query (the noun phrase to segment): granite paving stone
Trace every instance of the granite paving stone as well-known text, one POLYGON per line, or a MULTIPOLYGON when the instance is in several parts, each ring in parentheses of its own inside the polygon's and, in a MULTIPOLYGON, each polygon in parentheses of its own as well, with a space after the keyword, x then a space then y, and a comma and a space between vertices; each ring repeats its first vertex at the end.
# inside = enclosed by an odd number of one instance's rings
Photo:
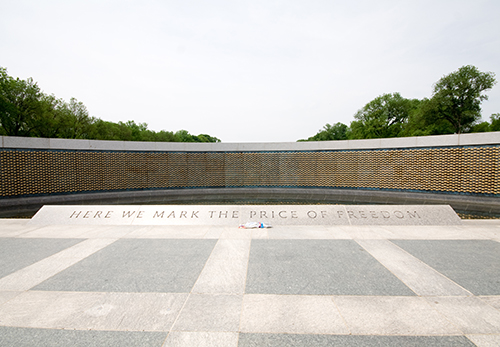
POLYGON ((460 328, 463 333, 468 334, 500 334, 500 311, 487 304, 486 302, 477 297, 426 297, 426 300, 438 311, 454 324, 460 328))
POLYGON ((291 295, 271 295, 249 294, 244 296, 241 319, 241 332, 248 332, 322 334, 349 334, 350 332, 330 296, 291 295))
POLYGON ((252 240, 248 269, 246 293, 279 294, 332 295, 416 295, 410 289, 384 267, 353 240, 252 240))
POLYGON ((496 347, 500 346, 500 334, 496 335, 467 335, 468 339, 474 343, 477 347, 496 347))
POLYGON ((337 346, 340 347, 437 347, 472 347, 475 345, 466 338, 462 336, 383 336, 349 335, 322 335, 300 334, 267 334, 241 333, 239 339, 239 347, 255 347, 259 346, 274 347, 302 347, 306 346, 325 347, 337 346))
POLYGON ((234 332, 190 332, 172 331, 168 336, 163 347, 190 347, 194 346, 201 347, 238 347, 238 333, 234 332))
POLYGON ((483 302, 487 302, 486 303, 500 311, 500 296, 481 296, 479 297, 483 302))
POLYGON ((0 305, 10 300, 21 293, 22 292, 8 291, 0 291, 0 305))
POLYGON ((456 335, 463 333, 458 328, 442 315, 421 297, 374 296, 335 296, 333 299, 352 334, 373 335, 456 335))
POLYGON ((406 226, 402 227, 390 226, 383 226, 394 235, 388 238, 390 239, 400 239, 423 240, 464 240, 483 239, 487 237, 473 231, 475 230, 471 228, 464 228, 461 226, 406 226))
POLYGON ((19 236, 22 238, 76 238, 85 239, 89 237, 84 234, 88 233, 97 234, 102 237, 105 231, 111 227, 107 226, 96 226, 94 227, 86 225, 77 225, 73 226, 63 225, 51 225, 47 226, 42 226, 30 231, 28 231, 19 236))
POLYGON ((13 238, 0 238, 0 278, 17 271, 69 247, 83 241, 85 239, 73 239, 69 238, 63 239, 51 239, 39 238, 35 239, 13 238))
POLYGON ((121 239, 88 257, 71 267, 40 284, 33 289, 40 290, 62 291, 119 292, 190 292, 214 247, 216 240, 161 239, 121 239))
POLYGON ((166 332, 137 332, 115 331, 75 330, 45 329, 39 329, 15 327, 4 327, 0 326, 0 346, 31 347, 35 346, 40 347, 90 347, 95 346, 104 347, 127 346, 158 347, 162 346, 167 334, 166 332))
POLYGON ((19 295, 0 306, 0 326, 12 326, 55 329, 100 330, 145 331, 168 331, 174 322, 187 297, 187 294, 165 293, 106 293, 29 291, 19 295))
POLYGON ((500 295, 500 244, 496 242, 488 240, 391 240, 397 245, 471 292, 476 295, 500 295))
POLYGON ((0 279, 0 290, 5 291, 22 291, 27 290, 37 285, 47 279, 64 270, 78 262, 82 259, 98 250, 103 248, 116 240, 112 239, 99 239, 95 240, 89 239, 76 244, 24 268, 8 275, 0 279))
POLYGON ((194 293, 216 293, 239 294, 243 294, 245 290, 245 285, 250 244, 250 240, 242 240, 220 239, 217 243, 212 253, 198 279, 192 291, 194 293))
POLYGON ((172 329, 175 331, 211 331, 234 332, 238 332, 242 299, 242 295, 203 294, 191 294, 188 299, 172 329))
POLYGON ((435 270, 387 240, 357 240, 358 245, 359 244, 416 293, 419 295, 442 295, 457 295, 466 296, 472 294, 464 289, 435 270))
POLYGON ((238 225, 93 225, 48 225, 28 226, 25 221, 0 220, 0 346, 144 346, 148 347, 215 346, 219 347, 278 346, 431 346, 472 346, 487 347, 500 345, 500 244, 498 240, 499 221, 466 221, 461 225, 446 226, 328 225, 277 225, 268 229, 238 229, 238 225))

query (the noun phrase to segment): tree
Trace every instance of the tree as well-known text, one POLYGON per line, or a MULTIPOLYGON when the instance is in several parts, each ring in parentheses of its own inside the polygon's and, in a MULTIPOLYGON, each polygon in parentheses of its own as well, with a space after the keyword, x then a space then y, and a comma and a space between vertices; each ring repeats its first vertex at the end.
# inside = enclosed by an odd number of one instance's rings
POLYGON ((481 109, 480 105, 483 100, 489 99, 483 92, 492 88, 496 83, 495 74, 491 72, 480 72, 475 66, 467 65, 448 75, 442 77, 434 86, 433 94, 432 98, 437 107, 437 116, 448 121, 453 126, 455 133, 459 134, 470 129, 473 124, 481 118, 481 109))
POLYGON ((401 136, 410 114, 416 110, 420 101, 416 99, 408 99, 404 98, 398 93, 385 94, 378 97, 368 103, 354 115, 355 121, 351 122, 351 126, 350 139, 386 138, 401 136))
POLYGON ((34 125, 33 120, 42 112, 40 99, 42 94, 36 83, 30 78, 26 80, 15 79, 8 75, 6 69, 0 67, 0 125, 3 129, 4 134, 9 136, 30 136, 34 125))
POLYGON ((87 109, 84 104, 72 97, 69 103, 52 95, 45 95, 31 77, 26 80, 15 79, 7 74, 7 69, 0 67, 0 135, 79 139, 117 140, 128 141, 146 141, 221 142, 218 138, 205 134, 195 136, 190 134, 185 130, 181 130, 175 133, 162 130, 157 133, 148 129, 146 123, 135 123, 135 121, 120 122, 116 123, 104 121, 98 118, 90 117, 87 109))
POLYGON ((438 116, 438 106, 435 99, 423 98, 418 104, 418 106, 410 115, 402 133, 403 136, 426 136, 431 135, 452 134, 454 133, 454 129, 448 121, 438 116))
POLYGON ((314 136, 310 137, 306 140, 298 140, 301 141, 320 141, 343 140, 347 140, 347 136, 348 126, 342 123, 338 122, 333 125, 327 124, 314 136))
POLYGON ((492 114, 490 118, 491 119, 491 123, 489 129, 489 131, 500 131, 500 113, 495 113, 497 114, 492 114))

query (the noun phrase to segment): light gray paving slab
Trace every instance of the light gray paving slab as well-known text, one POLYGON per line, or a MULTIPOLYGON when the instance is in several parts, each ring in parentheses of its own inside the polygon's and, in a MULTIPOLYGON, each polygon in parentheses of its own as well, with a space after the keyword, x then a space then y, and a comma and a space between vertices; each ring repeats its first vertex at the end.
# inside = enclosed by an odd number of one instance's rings
POLYGON ((496 335, 467 335, 467 338, 471 341, 478 347, 496 347, 500 346, 500 334, 496 335))
POLYGON ((26 219, 7 218, 0 218, 1 225, 4 226, 11 225, 15 225, 24 226, 30 220, 26 219))
POLYGON ((4 219, 0 219, 0 238, 2 238, 17 237, 23 234, 28 232, 39 228, 39 226, 32 226, 26 225, 27 220, 22 223, 13 223, 4 219))
POLYGON ((320 225, 318 226, 280 226, 272 228, 267 231, 269 239, 336 239, 339 234, 333 233, 329 227, 320 225))
POLYGON ((238 347, 238 333, 232 332, 190 332, 172 331, 168 336, 163 347, 190 347, 194 346, 203 347, 238 347))
POLYGON ((246 293, 259 294, 295 294, 318 295, 416 295, 410 289, 352 240, 252 240, 252 245, 250 251, 246 288, 246 293))
POLYGON ((496 295, 497 296, 480 296, 481 300, 487 303, 495 308, 500 311, 500 296, 496 295))
POLYGON ((194 293, 210 293, 243 294, 245 290, 245 285, 250 245, 250 240, 240 240, 220 239, 214 248, 192 291, 194 293))
POLYGON ((21 269, 33 264, 66 248, 73 246, 78 243, 83 241, 83 239, 32 239, 10 238, 0 239, 0 278, 13 273, 21 269))
POLYGON ((79 330, 42 329, 11 327, 0 327, 0 346, 30 347, 35 346, 40 347, 65 347, 69 346, 76 347, 81 347, 98 346, 103 347, 126 346, 159 347, 162 345, 167 333, 163 332, 125 332, 109 331, 79 330))
POLYGON ((397 245, 471 292, 476 295, 496 295, 500 294, 500 244, 489 240, 391 240, 397 245))
POLYGON ((340 239, 344 238, 345 239, 385 239, 384 234, 388 233, 385 227, 377 226, 339 226, 334 228, 342 235, 346 237, 337 237, 340 239))
POLYGON ((0 305, 10 300, 21 293, 22 292, 6 291, 0 291, 0 305))
POLYGON ((254 239, 269 239, 269 228, 258 228, 254 229, 251 229, 251 238, 254 239))
POLYGON ((387 240, 357 240, 358 243, 376 259, 409 287, 418 295, 444 296, 447 295, 471 296, 472 294, 419 260, 387 240))
POLYGON ((96 234, 103 233, 105 230, 110 228, 110 226, 95 226, 75 225, 71 226, 67 225, 49 225, 45 226, 39 227, 34 230, 23 233, 18 237, 25 238, 80 238, 84 239, 89 238, 87 234, 96 234))
POLYGON ((476 226, 472 228, 468 228, 469 230, 475 234, 480 234, 477 236, 485 236, 483 237, 477 237, 478 239, 480 238, 495 239, 500 239, 500 226, 496 225, 491 225, 493 226, 476 226))
POLYGON ((123 225, 121 226, 93 227, 82 233, 80 237, 91 238, 122 238, 126 236, 140 227, 134 226, 123 225))
POLYGON ((381 336, 359 335, 329 335, 295 334, 263 334, 241 333, 239 340, 239 347, 254 347, 258 346, 275 347, 302 347, 306 346, 323 347, 337 346, 340 347, 414 347, 422 346, 429 347, 474 347, 473 343, 463 336, 381 336))
POLYGON ((252 237, 253 229, 240 229, 236 224, 233 226, 220 226, 221 230, 221 233, 219 237, 221 239, 229 239, 238 240, 236 239, 243 240, 248 240, 252 239, 252 237))
POLYGON ((0 307, 0 325, 26 327, 57 329, 139 331, 169 331, 173 323, 186 299, 187 294, 165 293, 103 293, 69 292, 29 291, 14 298, 0 307))
POLYGON ((190 292, 195 282, 202 270, 216 242, 215 240, 165 239, 120 239, 109 246, 84 259, 70 268, 48 279, 36 287, 37 290, 51 290, 104 292, 102 291, 119 292, 190 292))
POLYGON ((500 334, 500 312, 476 297, 427 297, 426 300, 438 311, 454 324, 460 328, 463 333, 468 334, 500 334))
POLYGON ((403 227, 389 226, 384 226, 385 229, 392 233, 393 235, 387 238, 394 239, 428 240, 465 240, 484 239, 488 238, 487 236, 475 231, 473 228, 464 226, 407 226, 403 227))
POLYGON ((225 295, 217 294, 213 295, 203 294, 191 294, 188 299, 172 329, 174 331, 208 331, 231 332, 237 332, 239 328, 240 315, 242 299, 242 295, 225 295))
POLYGON ((326 296, 292 295, 256 295, 248 294, 244 296, 241 318, 241 324, 240 328, 241 332, 264 333, 290 333, 313 334, 349 334, 350 332, 330 297, 326 296))
POLYGON ((80 261, 86 257, 116 241, 111 239, 105 240, 86 240, 55 254, 10 274, 0 279, 0 291, 22 291, 30 289, 80 261))
POLYGON ((52 259, 56 260, 60 259, 62 260, 67 258, 80 260, 85 258, 104 248, 117 241, 117 239, 106 238, 102 239, 88 239, 81 242, 73 246, 63 250, 51 256, 52 259))
POLYGON ((131 232, 123 236, 125 238, 139 238, 162 239, 197 239, 204 238, 208 231, 209 226, 147 226, 143 227, 139 226, 134 226, 131 232))
POLYGON ((223 229, 219 226, 208 226, 207 230, 204 236, 204 238, 209 239, 219 239, 223 231, 223 229))
POLYGON ((373 335, 459 335, 463 333, 460 330, 432 307, 422 297, 370 296, 335 296, 333 299, 352 334, 373 335))

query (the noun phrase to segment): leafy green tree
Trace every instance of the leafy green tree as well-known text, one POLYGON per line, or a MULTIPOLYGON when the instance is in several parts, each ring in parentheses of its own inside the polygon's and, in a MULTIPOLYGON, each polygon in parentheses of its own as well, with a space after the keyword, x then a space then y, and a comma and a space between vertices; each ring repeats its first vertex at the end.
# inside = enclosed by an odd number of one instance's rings
POLYGON ((342 123, 338 122, 333 125, 327 124, 315 135, 305 140, 298 140, 301 141, 319 141, 340 140, 347 140, 348 138, 347 133, 348 129, 349 129, 347 125, 342 123))
POLYGON ((468 65, 460 68, 454 72, 441 78, 434 86, 433 94, 432 98, 435 102, 437 118, 447 120, 454 127, 454 132, 459 134, 468 131, 473 125, 477 121, 481 118, 481 102, 489 98, 483 92, 492 88, 496 83, 495 74, 491 72, 481 72, 474 66, 468 65))
POLYGON ((218 138, 205 134, 194 136, 185 130, 181 130, 175 133, 162 130, 157 133, 149 129, 146 123, 136 123, 132 120, 125 122, 116 123, 104 121, 98 118, 90 117, 87 109, 84 104, 73 98, 68 103, 61 99, 57 99, 54 95, 47 95, 43 93, 35 82, 30 78, 26 80, 15 79, 7 74, 7 70, 0 67, 0 135, 14 136, 53 137, 76 139, 89 139, 135 141, 173 141, 196 142, 220 142, 218 138))
POLYGON ((174 133, 172 131, 168 131, 162 130, 161 131, 154 133, 154 141, 161 142, 175 142, 176 140, 174 133))
POLYGON ((403 130, 411 113, 417 109, 420 101, 416 99, 408 99, 404 98, 399 93, 385 94, 376 98, 368 103, 354 115, 355 121, 351 122, 349 138, 354 139, 385 138, 403 136, 403 130))
POLYGON ((446 120, 439 117, 437 101, 433 99, 424 98, 418 103, 418 107, 412 112, 410 113, 407 124, 406 124, 402 133, 403 136, 426 136, 430 135, 453 134, 454 130, 453 126, 446 120))
POLYGON ((37 84, 30 78, 26 80, 15 79, 8 75, 6 68, 0 68, 0 124, 5 135, 16 136, 30 136, 35 125, 33 121, 42 112, 40 100, 42 94, 37 84))
POLYGON ((220 139, 211 136, 207 134, 198 134, 200 135, 194 136, 199 140, 196 142, 203 142, 212 143, 221 142, 220 139))
POLYGON ((485 122, 478 123, 474 125, 471 127, 469 132, 474 133, 482 132, 486 132, 490 131, 490 123, 487 122, 487 121, 483 121, 485 122))
POLYGON ((492 114, 490 117, 491 122, 489 127, 489 131, 500 131, 500 113, 495 113, 497 114, 492 114))
POLYGON ((88 111, 85 105, 81 102, 74 98, 71 98, 69 104, 64 103, 64 112, 68 121, 67 126, 66 133, 61 132, 61 137, 65 138, 84 139, 89 139, 91 126, 95 119, 89 115, 88 111))

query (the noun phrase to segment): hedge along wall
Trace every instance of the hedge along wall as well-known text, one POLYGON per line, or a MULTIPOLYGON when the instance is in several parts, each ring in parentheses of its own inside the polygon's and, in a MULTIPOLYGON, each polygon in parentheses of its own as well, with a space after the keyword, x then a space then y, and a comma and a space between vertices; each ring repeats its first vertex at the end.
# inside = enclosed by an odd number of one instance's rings
POLYGON ((254 187, 291 188, 360 189, 461 194, 500 197, 500 132, 492 133, 397 139, 345 141, 307 143, 255 144, 224 144, 130 143, 103 141, 49 139, 35 139, 3 137, 0 152, 0 199, 73 193, 122 191, 126 190, 254 187))

